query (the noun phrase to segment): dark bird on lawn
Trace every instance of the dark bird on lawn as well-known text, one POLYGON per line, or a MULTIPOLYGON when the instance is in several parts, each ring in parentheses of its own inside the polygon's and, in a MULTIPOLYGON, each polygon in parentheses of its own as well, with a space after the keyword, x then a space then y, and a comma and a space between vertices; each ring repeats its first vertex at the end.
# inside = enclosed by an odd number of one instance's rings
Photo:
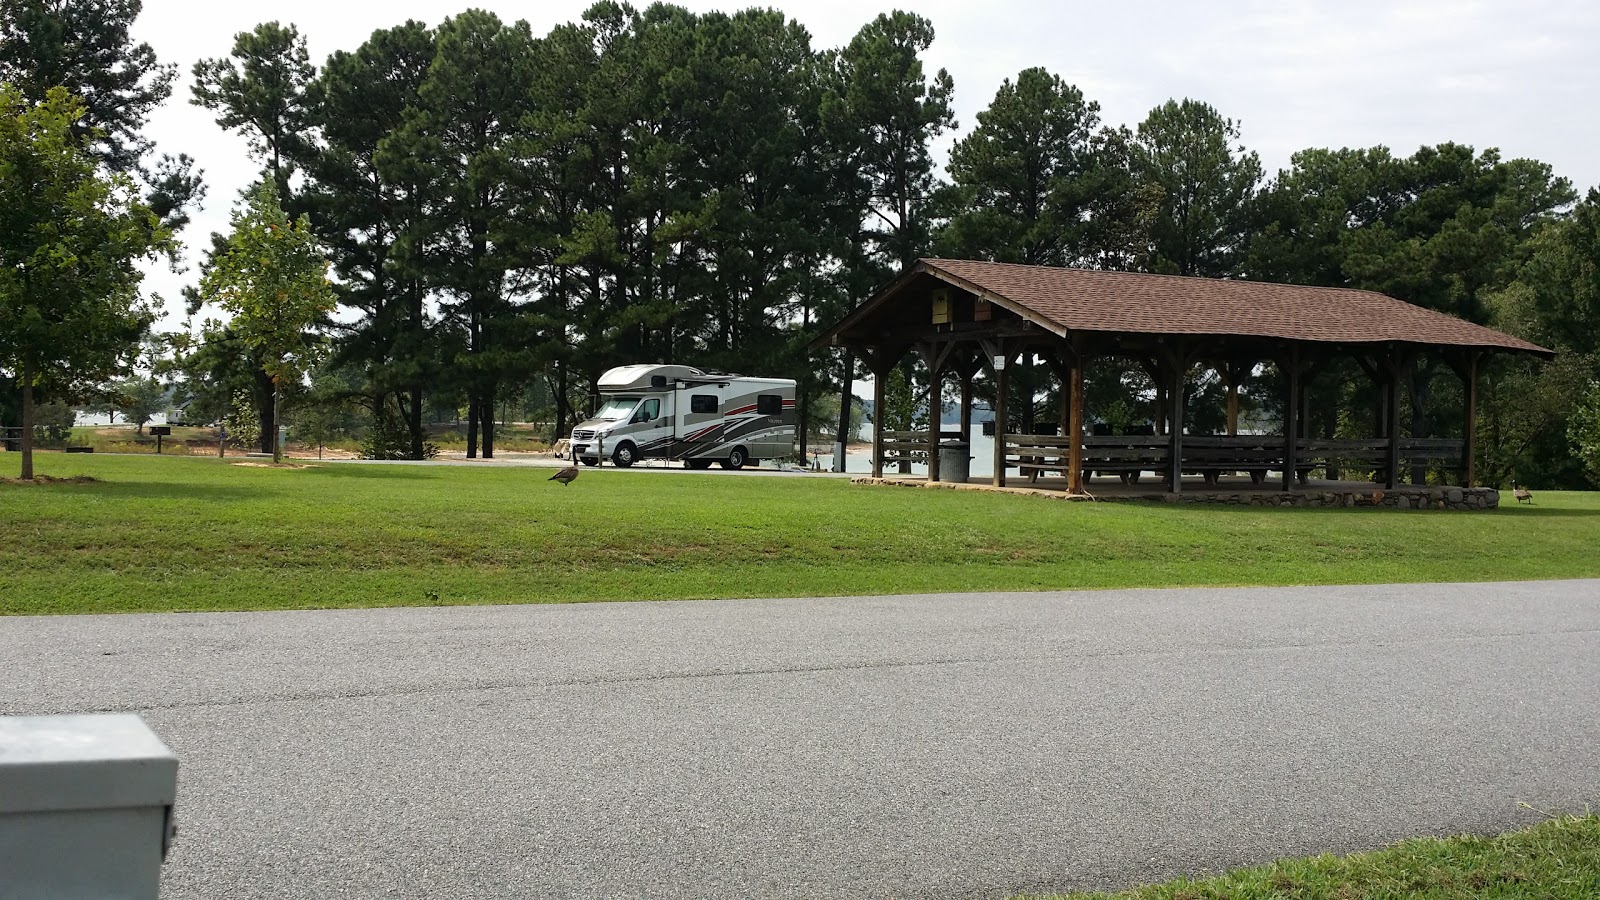
POLYGON ((579 471, 578 466, 569 466, 558 471, 548 480, 553 481, 558 481, 564 485, 569 484, 578 477, 579 471))
POLYGON ((1532 495, 1530 491, 1525 488, 1521 487, 1520 488, 1513 479, 1512 484, 1514 497, 1519 502, 1528 502, 1531 506, 1532 500, 1532 495))

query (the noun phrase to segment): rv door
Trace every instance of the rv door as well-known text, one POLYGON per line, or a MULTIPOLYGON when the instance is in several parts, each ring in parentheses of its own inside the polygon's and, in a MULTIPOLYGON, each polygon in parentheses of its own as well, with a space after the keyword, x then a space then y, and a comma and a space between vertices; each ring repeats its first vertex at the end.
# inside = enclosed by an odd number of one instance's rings
POLYGON ((690 384, 677 389, 675 393, 675 407, 677 411, 674 456, 692 458, 715 444, 723 424, 721 392, 718 386, 713 384, 690 384))

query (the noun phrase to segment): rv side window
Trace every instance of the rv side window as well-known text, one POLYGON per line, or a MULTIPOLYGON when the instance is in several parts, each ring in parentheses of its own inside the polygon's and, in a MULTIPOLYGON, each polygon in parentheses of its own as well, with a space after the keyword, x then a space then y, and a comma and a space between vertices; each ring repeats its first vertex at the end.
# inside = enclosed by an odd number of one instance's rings
POLYGON ((640 406, 638 410, 633 417, 632 422, 648 422, 653 421, 658 417, 660 404, 659 398, 646 399, 640 406))
POLYGON ((781 415, 783 402, 781 395, 757 395, 756 412, 760 415, 781 415))
POLYGON ((716 413, 718 409, 718 397, 714 395, 695 394, 690 397, 690 412, 696 414, 716 413))

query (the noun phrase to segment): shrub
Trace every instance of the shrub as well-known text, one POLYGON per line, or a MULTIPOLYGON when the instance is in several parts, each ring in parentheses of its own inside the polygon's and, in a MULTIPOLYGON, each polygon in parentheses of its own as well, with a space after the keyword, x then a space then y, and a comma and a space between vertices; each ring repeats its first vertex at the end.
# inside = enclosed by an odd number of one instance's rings
MULTIPOLYGON (((360 443, 360 456, 365 459, 388 460, 404 460, 413 458, 410 432, 398 418, 385 410, 375 416, 370 427, 360 443)), ((438 456, 440 447, 432 442, 423 442, 422 459, 432 459, 438 456)))

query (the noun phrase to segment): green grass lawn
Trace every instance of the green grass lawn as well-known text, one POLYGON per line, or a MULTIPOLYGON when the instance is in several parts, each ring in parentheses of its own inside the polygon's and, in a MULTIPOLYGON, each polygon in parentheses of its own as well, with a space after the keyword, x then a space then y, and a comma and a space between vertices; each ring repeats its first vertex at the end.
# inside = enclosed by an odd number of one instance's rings
POLYGON ((1265 900, 1272 897, 1299 900, 1365 900, 1383 898, 1418 900, 1468 900, 1472 898, 1537 898, 1541 900, 1588 900, 1600 896, 1600 816, 1582 817, 1562 817, 1498 837, 1466 837, 1409 840, 1380 851, 1340 857, 1330 855, 1283 861, 1205 879, 1181 879, 1165 884, 1112 893, 1066 895, 1054 900, 1265 900))
MULTIPOLYGON (((1165 504, 1073 503, 984 493, 853 486, 840 479, 674 474, 588 470, 569 488, 547 481, 550 469, 341 465, 295 470, 242 467, 211 458, 40 454, 37 467, 42 476, 91 475, 92 484, 0 485, 0 614, 825 595, 1192 585, 1257 585, 1600 577, 1600 495, 1540 492, 1534 505, 1483 513, 1357 509, 1276 509, 1165 504)), ((15 477, 21 455, 0 453, 0 476, 15 477)))

